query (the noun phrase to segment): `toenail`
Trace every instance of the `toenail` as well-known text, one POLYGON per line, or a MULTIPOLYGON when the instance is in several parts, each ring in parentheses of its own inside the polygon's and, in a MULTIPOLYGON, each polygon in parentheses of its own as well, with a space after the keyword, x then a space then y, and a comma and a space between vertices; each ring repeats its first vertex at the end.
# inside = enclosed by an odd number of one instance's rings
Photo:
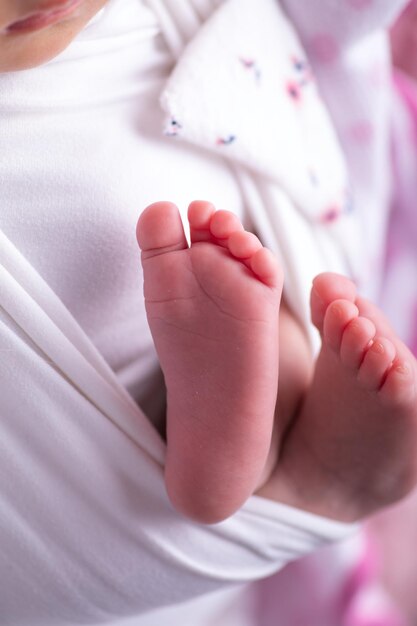
POLYGON ((408 366, 404 364, 405 365, 399 365, 395 367, 395 371, 400 374, 404 376, 408 376, 410 372, 410 370, 408 366))
POLYGON ((383 344, 379 341, 374 341, 372 344, 371 349, 378 354, 384 354, 385 352, 385 348, 383 344))
POLYGON ((344 316, 344 312, 343 307, 337 304, 333 304, 332 309, 332 314, 338 317, 338 318, 342 318, 344 316))

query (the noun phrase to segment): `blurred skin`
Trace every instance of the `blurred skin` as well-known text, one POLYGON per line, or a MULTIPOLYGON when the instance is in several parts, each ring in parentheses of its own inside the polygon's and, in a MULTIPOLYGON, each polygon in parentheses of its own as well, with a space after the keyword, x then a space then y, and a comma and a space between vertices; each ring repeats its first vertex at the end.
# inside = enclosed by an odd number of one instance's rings
POLYGON ((14 32, 6 33, 6 28, 16 21, 21 20, 46 9, 59 8, 66 5, 69 0, 0 0, 0 72, 14 71, 32 68, 48 61, 64 50, 96 13, 106 4, 107 0, 85 0, 74 12, 57 23, 52 24, 34 32, 24 33, 14 32))
POLYGON ((404 72, 408 74, 417 81, 417 1, 413 0, 402 14, 392 29, 391 34, 391 40, 394 64, 404 72))

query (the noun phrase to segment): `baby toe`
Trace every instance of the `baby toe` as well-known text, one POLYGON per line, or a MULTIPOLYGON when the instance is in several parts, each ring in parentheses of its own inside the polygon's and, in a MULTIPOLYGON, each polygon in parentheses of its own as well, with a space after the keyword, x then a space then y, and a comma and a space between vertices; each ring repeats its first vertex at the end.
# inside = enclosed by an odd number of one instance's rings
POLYGON ((192 243, 196 243, 202 241, 209 241, 212 239, 210 231, 210 226, 211 220, 215 212, 215 208, 213 204, 207 201, 198 200, 192 202, 189 206, 187 215, 190 227, 190 238, 192 243))
POLYGON ((219 210, 213 214, 210 223, 210 230, 213 237, 220 240, 228 239, 234 232, 242 232, 244 229, 238 217, 233 213, 229 211, 219 210))
POLYGON ((323 329, 324 318, 327 308, 333 301, 342 299, 354 302, 357 294, 355 285, 351 280, 346 277, 331 272, 327 272, 317 275, 313 282, 310 301, 312 322, 318 329, 321 333, 323 329))
POLYGON ((369 390, 376 390, 380 389, 396 356, 396 351, 395 347, 391 341, 384 337, 375 337, 370 346, 366 351, 361 365, 358 372, 358 380, 363 387, 369 390))
POLYGON ((396 358, 393 363, 386 376, 379 393, 382 399, 389 405, 396 407, 400 405, 407 406, 415 406, 417 399, 417 374, 415 364, 400 358, 396 358))
POLYGON ((323 340, 328 346, 334 350, 339 351, 341 344, 344 331, 349 323, 358 316, 358 310, 355 304, 347 300, 336 300, 328 306, 324 317, 323 328, 323 340))
POLYGON ((274 254, 266 248, 262 247, 254 253, 249 262, 249 266, 255 275, 263 282, 269 286, 272 287, 281 289, 283 281, 282 271, 274 254))
POLYGON ((343 333, 340 349, 340 354, 342 362, 345 366, 353 370, 357 370, 360 366, 363 360, 366 351, 373 339, 376 333, 375 325, 367 318, 359 316, 348 323, 343 333))
POLYGON ((162 201, 150 205, 141 214, 138 221, 136 234, 138 243, 142 251, 142 259, 146 259, 154 256, 159 255, 176 250, 184 249, 188 247, 179 211, 174 203, 162 201))
POLYGON ((228 240, 228 247, 231 254, 236 258, 242 260, 250 259, 257 251, 262 249, 262 245, 259 239, 252 233, 244 231, 236 232, 232 233, 228 240))
POLYGON ((359 296, 355 301, 355 303, 358 307, 360 314, 366 317, 372 321, 377 329, 377 333, 388 337, 392 336, 393 332, 392 327, 386 317, 382 312, 375 304, 368 300, 359 296))

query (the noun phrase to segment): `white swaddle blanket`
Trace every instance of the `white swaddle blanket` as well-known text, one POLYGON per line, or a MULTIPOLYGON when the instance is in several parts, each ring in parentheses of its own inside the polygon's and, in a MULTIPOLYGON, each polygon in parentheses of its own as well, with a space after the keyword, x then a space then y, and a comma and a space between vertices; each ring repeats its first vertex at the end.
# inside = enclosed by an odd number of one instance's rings
POLYGON ((208 529, 185 521, 172 510, 166 497, 163 479, 164 444, 131 400, 60 302, 5 237, 1 235, 1 309, 0 342, 2 357, 0 368, 2 420, 0 490, 1 577, 0 612, 2 625, 95 623, 189 599, 230 584, 261 577, 328 540, 344 537, 347 527, 253 497, 241 511, 228 521, 208 529))
MULTIPOLYGON (((279 251, 287 272, 289 301, 306 321, 308 286, 311 276, 325 268, 353 273, 360 256, 359 240, 339 235, 357 218, 345 211, 347 185, 343 163, 331 125, 318 99, 306 59, 292 29, 272 0, 258 1, 254 15, 250 1, 229 0, 198 30, 210 10, 209 3, 147 2, 171 34, 172 52, 164 59, 146 96, 132 51, 141 51, 135 26, 145 5, 137 0, 113 0, 67 51, 40 69, 0 77, 0 357, 0 581, 0 623, 4 626, 71 626, 132 616, 265 576, 322 544, 346 536, 352 528, 255 497, 227 522, 206 529, 183 519, 172 510, 165 493, 163 475, 165 444, 104 359, 110 325, 95 333, 94 324, 116 301, 103 290, 91 304, 90 296, 96 293, 90 265, 103 252, 102 270, 125 253, 121 232, 132 226, 137 205, 160 198, 155 167, 164 193, 190 184, 190 192, 225 184, 223 202, 236 197, 229 168, 216 153, 227 151, 243 198, 244 213, 269 245, 279 251), (141 100, 153 108, 165 84, 168 67, 182 54, 162 101, 169 114, 166 132, 205 146, 203 151, 185 147, 176 137, 159 139, 161 112, 141 123, 141 100), (122 230, 112 239, 113 224, 106 213, 91 210, 91 201, 103 211, 131 205, 122 230), (179 29, 185 9, 194 17, 199 36, 183 51, 195 28, 179 29), (129 142, 139 134, 144 157, 139 175, 131 176, 138 154, 129 142), (298 138, 296 146, 278 146, 282 126, 298 138), (311 158, 320 142, 327 157, 314 169, 311 158), (143 184, 144 191, 119 199, 119 189, 143 184), (193 66, 207 78, 197 94, 193 66), (275 108, 268 105, 272 92, 277 91, 276 108, 283 121, 277 124, 275 108), (253 134, 253 115, 269 132, 253 134), (227 76, 235 77, 239 92, 227 91, 227 76), (214 53, 222 84, 213 83, 214 53), (84 152, 77 142, 83 133, 88 137, 84 152), (300 91, 309 103, 299 111, 300 91), (244 99, 252 108, 235 108, 244 99), (275 30, 289 46, 283 49, 275 30), (199 102, 201 115, 196 117, 194 105, 199 102), (267 25, 264 39, 260 25, 267 25), (214 143, 213 156, 206 149, 214 143)), ((190 626, 205 623, 197 608, 190 626)), ((109 273, 107 281, 113 289, 118 277, 109 273)), ((185 624, 176 606, 174 623, 185 624)), ((138 305, 137 323, 145 318, 138 305)), ((146 32, 156 28, 151 19, 146 32)))

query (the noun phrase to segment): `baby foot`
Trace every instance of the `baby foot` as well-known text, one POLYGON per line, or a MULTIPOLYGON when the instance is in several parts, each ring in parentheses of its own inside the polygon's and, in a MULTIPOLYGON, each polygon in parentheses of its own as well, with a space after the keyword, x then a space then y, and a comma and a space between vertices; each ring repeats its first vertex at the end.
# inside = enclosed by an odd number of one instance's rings
POLYGON ((355 287, 351 281, 335 274, 321 274, 314 282, 311 297, 312 318, 322 337, 322 346, 316 365, 314 378, 294 427, 284 448, 282 471, 298 483, 304 475, 303 498, 309 501, 307 509, 345 521, 357 520, 401 498, 413 488, 417 480, 417 368, 415 358, 396 335, 379 309, 367 301, 357 297, 355 287), (313 485, 304 479, 307 474, 313 485), (298 460, 293 456, 298 449, 298 460))
POLYGON ((331 274, 323 274, 316 278, 311 295, 311 308, 323 341, 322 353, 333 352, 339 360, 340 367, 355 377, 355 383, 364 393, 363 402, 370 400, 372 404, 366 410, 379 412, 379 407, 387 407, 389 411, 393 410, 408 413, 412 409, 412 419, 414 423, 414 411, 417 420, 417 408, 415 404, 417 397, 417 383, 416 360, 412 354, 396 335, 383 314, 375 305, 365 299, 356 297, 352 301, 351 297, 353 283, 344 277, 331 274), (319 314, 323 303, 328 297, 328 286, 336 280, 341 290, 345 289, 345 298, 333 300, 329 303, 323 315, 319 314))
POLYGON ((173 505, 188 516, 205 523, 217 522, 233 513, 251 495, 263 470, 270 447, 278 380, 278 319, 283 277, 274 257, 253 234, 246 232, 236 216, 228 212, 215 210, 210 203, 199 201, 191 204, 188 211, 191 245, 187 244, 178 209, 172 203, 160 202, 149 206, 139 218, 137 234, 142 253, 146 309, 149 323, 167 386, 167 435, 166 486, 173 505))

